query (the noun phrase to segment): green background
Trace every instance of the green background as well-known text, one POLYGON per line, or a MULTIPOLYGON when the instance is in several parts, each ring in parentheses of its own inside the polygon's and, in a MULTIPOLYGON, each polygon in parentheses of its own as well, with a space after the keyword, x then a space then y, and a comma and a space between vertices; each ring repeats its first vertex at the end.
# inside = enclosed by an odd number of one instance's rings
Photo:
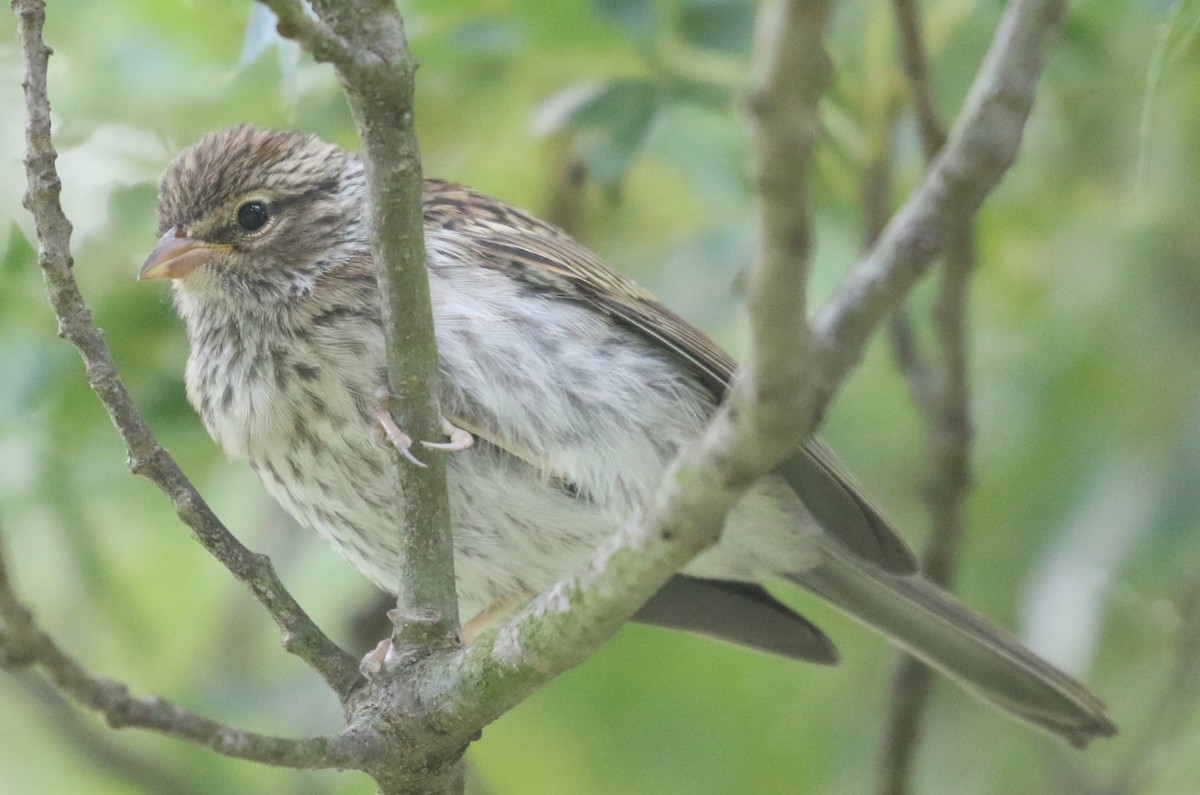
MULTIPOLYGON (((984 707, 944 680, 936 688, 915 775, 916 793, 1200 792, 1200 720, 1196 715, 1200 573, 1200 59, 1198 3, 1095 0, 1074 3, 1040 91, 1020 160, 978 220, 980 268, 972 290, 972 371, 978 452, 959 586, 966 600, 1003 623, 1035 632, 1037 647, 1082 675, 1109 704, 1123 734, 1081 755, 984 707)), ((402 4, 419 61, 417 120, 426 173, 462 181, 555 219, 736 353, 745 347, 738 274, 753 257, 744 132, 736 101, 745 76, 751 4, 729 0, 416 0, 402 4), (582 191, 567 188, 576 161, 590 176, 582 191)), ((68 344, 58 339, 29 244, 31 223, 21 208, 22 104, 14 18, 0 12, 0 520, 19 588, 43 625, 90 668, 242 728, 291 736, 337 732, 341 710, 313 673, 279 649, 277 631, 253 599, 199 548, 151 484, 126 472, 123 451, 68 344)), ((162 284, 136 284, 134 273, 155 239, 155 181, 172 154, 210 129, 241 121, 313 131, 350 146, 355 134, 331 71, 271 39, 263 12, 244 2, 60 1, 49 7, 50 86, 77 276, 130 387, 158 434, 224 520, 250 546, 271 555, 288 586, 325 629, 356 653, 381 634, 380 606, 366 581, 319 540, 295 529, 267 499, 246 467, 224 462, 184 399, 181 376, 187 345, 162 284)), ((844 663, 825 670, 645 627, 627 627, 602 651, 485 730, 467 756, 479 793, 845 793, 870 791, 895 653, 887 644, 802 594, 788 594, 839 643, 844 663)), ((363 775, 276 770, 218 757, 184 743, 135 730, 109 732, 95 716, 75 713, 27 672, 0 676, 0 792, 370 793, 363 775)), ((821 107, 825 129, 814 196, 819 246, 813 281, 817 301, 831 291, 862 247, 861 178, 902 88, 889 2, 839 3, 829 39, 837 76, 821 107)), ((919 500, 926 432, 881 338, 839 398, 822 432, 916 545, 927 523, 919 500)), ((924 10, 936 93, 945 114, 957 109, 1000 15, 999 1, 926 0, 924 10)), ((896 137, 897 196, 920 177, 920 149, 910 111, 901 105, 896 137)), ((918 318, 927 317, 929 284, 913 298, 918 318)))

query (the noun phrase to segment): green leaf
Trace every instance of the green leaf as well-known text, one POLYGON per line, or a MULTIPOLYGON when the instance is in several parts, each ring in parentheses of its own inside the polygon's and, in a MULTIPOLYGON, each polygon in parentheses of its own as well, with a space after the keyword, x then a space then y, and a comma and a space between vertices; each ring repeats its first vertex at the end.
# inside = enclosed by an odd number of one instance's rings
POLYGON ((577 130, 576 147, 577 155, 586 166, 592 178, 600 184, 610 188, 617 187, 640 150, 661 107, 662 93, 656 84, 648 80, 625 79, 610 82, 588 100, 576 107, 570 118, 571 126, 577 130))
POLYGON ((754 18, 754 6, 744 0, 687 0, 681 8, 678 27, 680 35, 689 43, 699 48, 734 54, 748 53, 754 18))
POLYGON ((595 14, 617 25, 626 35, 635 40, 649 40, 655 37, 660 26, 659 14, 653 0, 592 0, 591 6, 595 14))
POLYGON ((24 269, 32 267, 36 259, 36 252, 25 236, 16 222, 12 220, 9 231, 9 242, 6 250, 0 261, 0 275, 5 277, 14 276, 24 269))

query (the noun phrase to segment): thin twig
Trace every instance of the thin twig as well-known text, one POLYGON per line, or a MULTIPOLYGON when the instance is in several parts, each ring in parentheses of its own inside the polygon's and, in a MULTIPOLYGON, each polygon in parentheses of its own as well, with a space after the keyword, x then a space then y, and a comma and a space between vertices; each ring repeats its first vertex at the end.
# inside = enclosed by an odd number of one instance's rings
POLYGON ((30 700, 29 718, 42 722, 53 730, 55 736, 70 744, 72 757, 84 759, 107 781, 120 781, 123 791, 153 794, 166 793, 173 795, 203 795, 205 782, 189 778, 182 765, 170 760, 156 758, 128 747, 127 738, 117 736, 79 710, 73 703, 35 672, 13 677, 30 700))
POLYGON ((970 411, 970 388, 968 364, 969 330, 969 289, 976 258, 973 224, 967 222, 952 236, 944 255, 941 282, 932 312, 941 370, 935 410, 930 419, 930 459, 923 497, 931 514, 931 532, 922 563, 925 576, 943 587, 951 587, 964 521, 965 501, 972 483, 971 460, 973 433, 970 411))
POLYGON ((934 364, 930 361, 919 340, 910 309, 907 302, 895 310, 888 322, 888 334, 893 359, 897 369, 904 375, 910 398, 924 416, 929 417, 929 410, 936 402, 936 380, 934 364))
MULTIPOLYGON (((368 189, 374 258, 387 356, 388 410, 409 437, 430 441, 439 438, 442 426, 437 400, 438 361, 423 237, 422 173, 413 124, 415 61, 409 52, 401 16, 392 0, 312 0, 311 5, 324 27, 349 44, 349 49, 333 61, 356 123, 368 189)), ((459 626, 453 545, 443 455, 430 453, 420 468, 396 456, 394 470, 400 520, 396 528, 399 569, 392 647, 410 665, 431 655, 443 657, 459 645, 459 626)), ((438 734, 430 730, 430 711, 437 711, 418 695, 421 683, 407 670, 373 685, 347 709, 352 721, 379 727, 386 733, 390 755, 377 756, 366 769, 385 795, 402 792, 455 793, 464 789, 462 755, 475 726, 466 731, 438 734)), ((297 23, 303 11, 298 0, 264 0, 280 18, 297 23)), ((280 33, 291 36, 303 30, 295 25, 280 24, 280 33)), ((312 42, 296 34, 302 46, 312 42)))
MULTIPOLYGON (((919 733, 920 714, 932 685, 929 669, 910 656, 903 655, 892 680, 890 706, 885 725, 878 767, 879 795, 902 795, 909 780, 911 764, 919 733)), ((890 204, 895 113, 886 116, 878 152, 865 168, 863 195, 865 239, 868 247, 873 246, 888 221, 887 209, 890 204)), ((894 355, 915 402, 923 409, 935 400, 931 392, 936 388, 931 364, 920 348, 907 307, 902 304, 887 322, 894 355)))
POLYGON ((24 84, 27 116, 25 164, 28 184, 23 203, 34 217, 39 244, 38 260, 44 276, 47 292, 59 324, 59 334, 73 344, 83 358, 87 380, 100 399, 128 449, 128 464, 133 472, 146 476, 169 497, 179 516, 205 548, 245 584, 270 613, 283 632, 285 647, 316 669, 337 693, 345 695, 358 683, 357 662, 324 635, 282 585, 268 559, 247 549, 225 528, 164 448, 158 442, 121 381, 111 354, 76 284, 70 247, 71 226, 59 203, 61 184, 55 167, 56 153, 51 140, 51 124, 46 79, 49 50, 42 38, 44 3, 39 0, 13 0, 13 7, 19 18, 25 70, 24 84))
MULTIPOLYGON (((356 52, 352 45, 335 32, 321 20, 314 17, 307 12, 305 5, 301 0, 255 0, 269 7, 277 18, 277 32, 282 36, 296 41, 318 61, 342 65, 354 63, 356 52)), ((368 53, 360 53, 357 57, 370 57, 368 53)))
POLYGON ((746 280, 752 339, 751 354, 743 369, 739 386, 754 392, 757 421, 770 423, 772 436, 784 428, 793 444, 801 438, 803 417, 793 402, 808 371, 807 277, 812 245, 812 235, 808 192, 815 144, 819 136, 818 100, 830 81, 832 66, 821 41, 829 11, 828 2, 786 2, 765 3, 757 18, 751 70, 751 88, 746 107, 754 154, 754 179, 761 208, 758 220, 758 260, 746 280))
POLYGON ((102 714, 112 728, 139 727, 194 742, 223 755, 274 765, 303 769, 360 768, 363 758, 377 742, 377 737, 368 731, 349 731, 341 736, 298 739, 278 738, 232 728, 187 710, 156 696, 134 697, 123 683, 90 674, 37 625, 29 611, 15 593, 3 549, 0 545, 0 618, 4 630, 0 638, 0 666, 8 669, 37 666, 57 689, 81 705, 102 714))
POLYGON ((930 77, 927 53, 921 28, 921 20, 916 0, 893 0, 893 7, 900 37, 902 60, 917 120, 923 150, 926 160, 931 160, 938 154, 945 142, 947 134, 938 111, 930 77))
POLYGON ((977 212, 985 197, 995 188, 1016 157, 1044 63, 1045 53, 1058 33, 1065 8, 1065 0, 1014 0, 1007 8, 954 131, 921 182, 886 227, 875 244, 818 314, 813 329, 814 372, 810 386, 814 420, 824 409, 859 359, 867 339, 886 315, 897 306, 955 234, 977 212))
MULTIPOLYGON (((971 484, 970 461, 972 440, 967 362, 967 313, 970 278, 975 262, 974 232, 969 220, 953 232, 944 254, 941 281, 932 314, 938 350, 935 366, 917 347, 911 321, 901 309, 890 323, 894 351, 912 396, 930 426, 929 462, 922 496, 930 513, 931 531, 922 558, 922 570, 928 579, 946 588, 953 582, 958 549, 964 526, 964 504, 971 484)), ((932 687, 932 671, 916 659, 905 654, 898 665, 891 685, 891 702, 880 752, 877 792, 881 795, 904 795, 909 789, 911 769, 920 737, 920 725, 932 687)), ((927 164, 932 164, 947 140, 934 97, 919 16, 914 0, 894 0, 894 10, 900 35, 904 64, 927 164)))
MULTIPOLYGON (((316 0, 311 4, 328 28, 354 44, 354 61, 334 63, 358 129, 370 198, 373 254, 377 272, 387 353, 390 409, 410 437, 426 440, 440 439, 441 425, 437 399, 438 360, 424 248, 422 200, 422 173, 413 123, 415 59, 410 54, 400 14, 393 2, 316 0)), ((413 467, 397 458, 398 494, 404 494, 397 540, 401 570, 397 591, 395 645, 421 653, 453 647, 458 634, 457 597, 443 454, 425 456, 426 468, 413 467)))
MULTIPOLYGON (((976 259, 973 227, 969 218, 961 228, 953 231, 944 253, 942 277, 932 313, 938 350, 938 372, 920 351, 910 322, 902 310, 895 315, 891 331, 897 360, 907 379, 912 397, 931 426, 930 465, 923 496, 932 517, 932 530, 922 567, 928 579, 946 588, 952 583, 954 559, 962 524, 962 505, 971 483, 969 467, 971 440, 967 354, 967 313, 970 279, 976 259)), ((895 9, 902 40, 905 67, 916 109, 927 166, 931 166, 946 141, 946 133, 938 113, 929 80, 924 44, 913 0, 895 0, 895 9)))

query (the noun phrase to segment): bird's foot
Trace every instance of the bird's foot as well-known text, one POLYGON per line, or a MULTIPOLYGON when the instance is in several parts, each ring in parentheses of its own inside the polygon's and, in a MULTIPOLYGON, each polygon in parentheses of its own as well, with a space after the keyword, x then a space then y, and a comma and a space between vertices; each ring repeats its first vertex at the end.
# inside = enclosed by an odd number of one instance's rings
POLYGON ((531 591, 521 590, 498 599, 462 625, 460 636, 464 645, 468 645, 474 642, 483 631, 509 617, 519 608, 528 603, 536 594, 531 591))
MULTIPOLYGON (((535 593, 523 590, 499 598, 462 625, 456 642, 466 646, 475 641, 483 631, 507 618, 518 608, 529 602, 535 593)), ((386 669, 395 656, 391 638, 381 640, 369 653, 362 658, 359 668, 361 674, 368 679, 372 679, 386 669)), ((387 615, 395 621, 394 611, 389 611, 387 615)))
MULTIPOLYGON (((427 466, 411 453, 413 442, 411 437, 399 428, 391 416, 389 408, 390 396, 385 388, 381 388, 375 393, 381 404, 373 416, 377 423, 376 427, 382 436, 381 440, 391 444, 409 462, 420 467, 427 466)), ((473 445, 474 437, 467 431, 456 426, 443 416, 440 420, 442 432, 450 441, 442 442, 421 441, 422 445, 428 448, 449 452, 467 449, 473 445)))
POLYGON ((456 426, 443 416, 440 420, 442 433, 450 440, 446 442, 437 442, 421 441, 422 445, 428 448, 449 452, 463 450, 473 446, 474 438, 472 434, 465 430, 456 426))
POLYGON ((392 650, 392 643, 390 639, 385 639, 380 641, 374 649, 362 658, 359 668, 361 674, 367 679, 371 679, 383 671, 392 650))

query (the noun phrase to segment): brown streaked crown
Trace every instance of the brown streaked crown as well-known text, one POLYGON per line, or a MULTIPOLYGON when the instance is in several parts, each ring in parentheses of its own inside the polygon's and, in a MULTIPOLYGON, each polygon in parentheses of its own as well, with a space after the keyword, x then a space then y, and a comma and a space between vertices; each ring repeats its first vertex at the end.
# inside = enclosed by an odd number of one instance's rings
POLYGON ((200 233, 214 241, 228 231, 213 223, 212 213, 253 196, 269 200, 336 191, 348 153, 311 135, 294 132, 266 130, 244 124, 210 133, 183 152, 172 162, 163 176, 158 205, 159 235, 172 227, 200 233))

